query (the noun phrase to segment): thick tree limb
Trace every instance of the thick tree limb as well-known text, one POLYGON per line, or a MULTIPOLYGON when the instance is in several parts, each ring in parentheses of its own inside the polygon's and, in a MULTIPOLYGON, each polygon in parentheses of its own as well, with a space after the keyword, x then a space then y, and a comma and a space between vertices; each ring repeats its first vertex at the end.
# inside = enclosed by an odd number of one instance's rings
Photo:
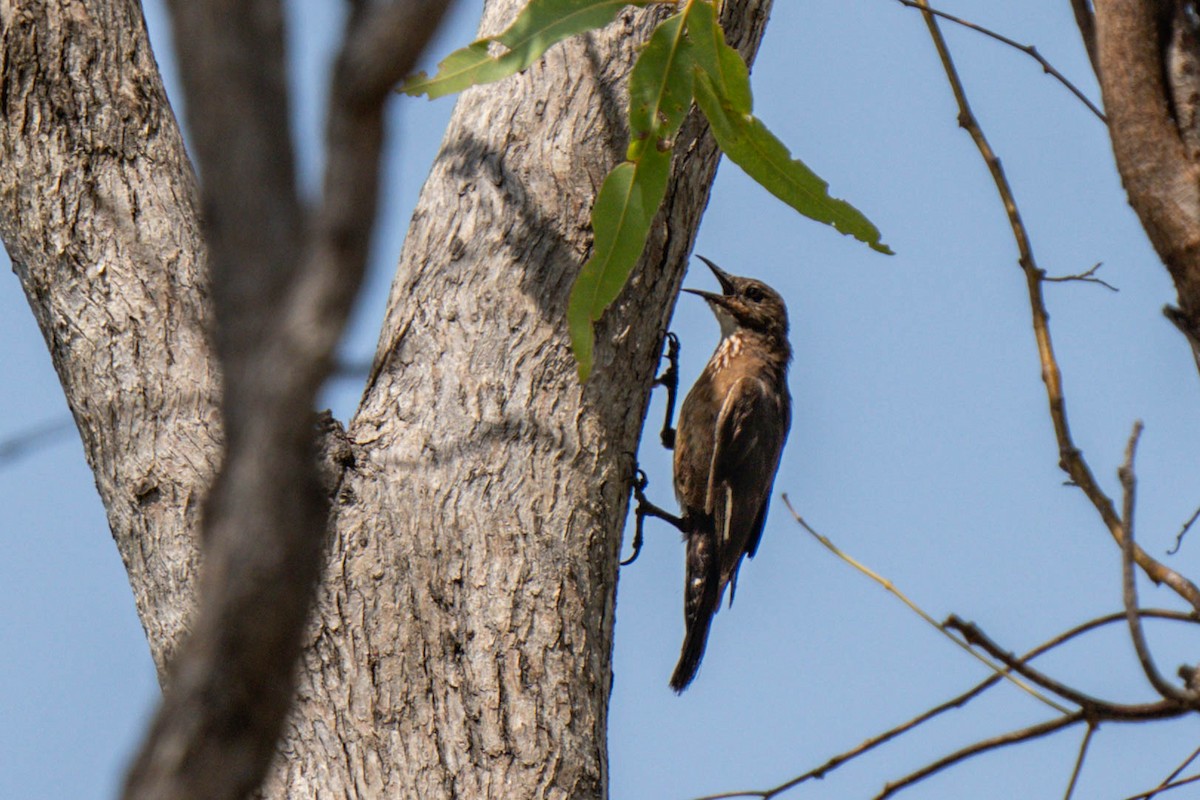
POLYGON ((193 601, 199 509, 213 475, 222 434, 217 412, 220 379, 208 342, 209 306, 206 253, 199 227, 199 196, 181 138, 161 84, 138 4, 127 0, 22 3, 0 0, 0 232, 53 359, 126 570, 160 678, 185 632, 193 601))
POLYGON ((1101 84, 1115 157, 1129 199, 1158 254, 1172 275, 1178 295, 1179 314, 1174 320, 1193 342, 1200 342, 1200 169, 1194 148, 1187 143, 1196 136, 1195 99, 1186 100, 1195 90, 1182 87, 1175 97, 1164 80, 1170 73, 1167 50, 1176 44, 1175 33, 1181 21, 1160 16, 1162 4, 1154 0, 1096 0, 1095 5, 1097 47, 1101 84), (1190 119, 1179 120, 1173 112, 1176 104, 1190 119))

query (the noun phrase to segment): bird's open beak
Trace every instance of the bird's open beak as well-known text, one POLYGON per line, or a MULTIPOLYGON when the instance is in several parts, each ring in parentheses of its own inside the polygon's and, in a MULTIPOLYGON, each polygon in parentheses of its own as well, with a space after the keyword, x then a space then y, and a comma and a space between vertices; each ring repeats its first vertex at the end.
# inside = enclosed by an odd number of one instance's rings
POLYGON ((724 294, 718 294, 700 290, 685 288, 681 290, 701 297, 718 307, 726 307, 728 298, 735 290, 730 276, 705 257, 697 255, 699 259, 705 263, 718 279, 724 294))
POLYGON ((696 257, 708 266, 718 280, 725 295, 729 295, 734 293, 734 285, 732 277, 721 269, 711 261, 703 256, 697 254, 696 257))
POLYGON ((723 305, 724 303, 725 296, 701 290, 687 288, 683 288, 682 291, 688 293, 694 294, 712 302, 716 302, 723 305))

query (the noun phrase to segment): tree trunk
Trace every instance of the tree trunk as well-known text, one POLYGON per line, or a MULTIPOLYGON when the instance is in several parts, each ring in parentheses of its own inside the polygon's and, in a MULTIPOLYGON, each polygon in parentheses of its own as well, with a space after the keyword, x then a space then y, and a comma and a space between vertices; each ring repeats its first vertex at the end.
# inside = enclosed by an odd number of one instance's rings
MULTIPOLYGON (((277 797, 603 797, 607 792, 606 733, 618 553, 633 463, 661 341, 717 163, 715 146, 694 114, 678 137, 672 187, 633 281, 599 326, 593 378, 578 385, 564 314, 570 286, 592 243, 587 214, 600 183, 625 150, 624 79, 640 42, 667 9, 627 10, 609 30, 561 44, 523 74, 462 97, 413 219, 393 289, 371 380, 352 423, 330 527, 329 558, 286 742, 266 794, 277 797)), ((196 507, 217 454, 216 383, 205 331, 206 298, 193 180, 156 74, 137 7, 111 0, 17 11, 0 0, 4 120, 0 156, 0 228, 46 336, 83 435, 161 672, 190 609, 196 507)), ((766 22, 771 0, 727 2, 729 37, 751 58, 766 22)), ((498 0, 488 3, 483 29, 499 31, 523 2, 498 0)))
MULTIPOLYGON (((570 286, 592 243, 587 218, 594 195, 625 147, 623 77, 658 13, 630 10, 604 33, 567 42, 519 77, 463 95, 415 213, 392 290, 372 380, 349 430, 354 456, 336 501, 334 537, 313 647, 306 653, 288 760, 271 794, 314 797, 320 787, 339 797, 602 797, 607 793, 606 736, 617 563, 633 461, 664 331, 716 165, 716 148, 694 116, 679 137, 673 188, 636 275, 599 330, 595 372, 585 387, 577 384, 564 315, 570 286)), ((746 55, 755 51, 770 4, 741 3, 728 10, 746 55)), ((521 3, 489 3, 483 31, 499 30, 521 3)))

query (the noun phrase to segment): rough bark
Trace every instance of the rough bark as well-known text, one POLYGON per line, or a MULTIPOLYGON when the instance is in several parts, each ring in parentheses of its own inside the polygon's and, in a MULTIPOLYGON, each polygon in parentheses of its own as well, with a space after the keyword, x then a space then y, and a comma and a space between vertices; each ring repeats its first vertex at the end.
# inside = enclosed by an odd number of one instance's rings
POLYGON ((204 248, 199 227, 197 188, 149 46, 140 8, 136 2, 0 2, 0 233, 45 338, 81 436, 161 679, 186 629, 197 564, 196 534, 200 506, 214 472, 221 434, 217 413, 220 379, 207 339, 209 306, 204 248))
MULTIPOLYGON (((597 188, 625 149, 622 78, 659 11, 627 11, 608 31, 558 46, 524 75, 463 95, 412 221, 393 288, 372 379, 349 430, 355 456, 335 508, 335 537, 312 648, 306 653, 287 760, 272 786, 272 795, 314 796, 320 788, 334 796, 596 798, 607 794, 606 726, 618 553, 636 445, 666 324, 716 165, 715 147, 694 116, 679 137, 673 187, 633 281, 601 323, 594 374, 585 387, 577 383, 564 320, 569 287, 591 244, 587 216, 597 188)), ((769 2, 728 3, 729 26, 746 55, 752 55, 765 24, 769 2)), ((519 1, 489 3, 482 30, 494 32, 512 17, 519 1)))
MULTIPOLYGON (((679 135, 673 187, 632 283, 600 326, 593 378, 578 385, 563 318, 569 287, 591 244, 587 213, 603 177, 624 150, 622 82, 639 42, 667 9, 627 11, 611 29, 557 47, 525 74, 463 96, 417 210, 395 281, 372 377, 351 432, 329 530, 327 572, 299 677, 298 700, 267 794, 280 797, 601 797, 607 793, 606 733, 617 560, 632 464, 661 340, 716 165, 716 149, 694 116, 679 135)), ((138 606, 162 666, 190 608, 191 572, 170 573, 194 562, 195 507, 217 451, 215 368, 203 336, 206 308, 193 182, 151 62, 137 7, 112 1, 55 5, 35 20, 0 1, 3 38, 2 229, 76 410, 122 552, 132 553, 131 580, 151 586, 138 606), (172 173, 129 175, 131 157, 88 144, 97 138, 88 110, 108 121, 117 143, 142 152, 152 127, 132 112, 107 119, 128 95, 131 65, 141 65, 153 86, 142 110, 169 151, 144 161, 172 173), (71 214, 46 201, 59 185, 93 175, 110 161, 125 189, 120 200, 74 207, 92 188, 64 197, 71 214), (151 515, 135 502, 144 485, 135 454, 178 448, 185 464, 154 480, 151 515), (99 312, 89 265, 117 246, 102 274, 128 276, 134 295, 116 291, 99 312), (153 314, 153 329, 186 341, 188 361, 147 351, 141 316, 153 314), (122 226, 104 221, 109 204, 160 238, 120 248, 122 226), (131 409, 92 408, 90 399, 124 392, 134 395, 131 409), (190 233, 187 270, 174 268, 181 231, 190 233), (63 107, 58 96, 75 84, 91 101, 63 107), (168 194, 147 211, 132 199, 152 190, 168 194), (150 405, 155 390, 195 398, 182 413, 175 395, 150 405), (104 371, 92 364, 124 346, 128 354, 104 371), (99 320, 77 338, 70 329, 85 312, 99 320), (86 31, 62 22, 79 15, 95 21, 86 31), (38 111, 19 117, 7 110, 14 102, 38 111), (83 57, 41 58, 83 47, 83 57), (66 142, 47 152, 43 140, 66 142)), ((725 21, 744 54, 753 55, 771 0, 727 2, 725 21)), ((514 15, 519 0, 489 2, 483 28, 494 32, 514 15)))
POLYGON ((1184 13, 1184 4, 1166 0, 1096 0, 1095 27, 1098 69, 1115 157, 1129 200, 1175 283, 1180 309, 1168 313, 1196 347, 1200 344, 1200 165, 1197 161, 1197 92, 1194 14, 1184 13))

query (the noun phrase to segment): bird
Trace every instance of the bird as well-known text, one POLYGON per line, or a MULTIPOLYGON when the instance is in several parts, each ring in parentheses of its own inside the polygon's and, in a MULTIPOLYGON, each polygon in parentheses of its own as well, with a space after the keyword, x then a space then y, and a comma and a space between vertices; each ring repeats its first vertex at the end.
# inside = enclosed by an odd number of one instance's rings
POLYGON ((785 302, 775 290, 759 280, 730 275, 703 256, 698 256, 717 277, 722 293, 684 289, 705 299, 720 325, 721 340, 682 404, 675 442, 673 464, 675 492, 681 508, 680 527, 686 539, 686 570, 684 596, 685 639, 669 686, 679 694, 694 680, 704 654, 711 623, 728 586, 731 606, 743 556, 754 557, 762 535, 774 482, 791 421, 791 401, 787 378, 792 352, 788 337, 788 316, 785 302))

